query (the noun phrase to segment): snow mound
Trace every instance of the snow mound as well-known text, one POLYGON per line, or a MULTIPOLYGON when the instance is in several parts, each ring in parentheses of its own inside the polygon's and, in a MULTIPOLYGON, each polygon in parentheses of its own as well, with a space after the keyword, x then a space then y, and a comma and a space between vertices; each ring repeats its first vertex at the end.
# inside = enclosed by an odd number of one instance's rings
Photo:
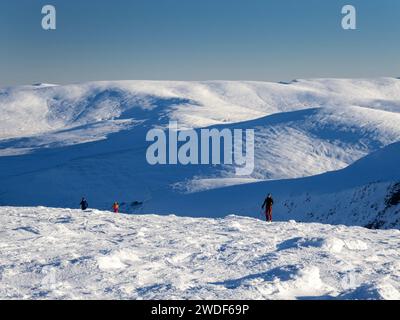
POLYGON ((346 240, 344 243, 346 247, 350 250, 366 250, 368 249, 368 245, 364 242, 360 240, 356 239, 358 240, 346 240))
POLYGON ((342 240, 337 238, 332 237, 316 238, 308 238, 300 237, 296 238, 290 239, 278 245, 278 250, 285 250, 290 249, 315 247, 321 250, 325 250, 332 253, 337 253, 341 252, 346 243, 342 240))
POLYGON ((400 300, 400 293, 394 286, 389 283, 385 282, 378 283, 364 284, 360 286, 355 289, 345 293, 340 296, 341 299, 364 300, 400 300))
POLYGON ((340 253, 342 250, 345 244, 341 239, 331 237, 326 239, 325 239, 322 244, 321 248, 333 253, 340 253))
POLYGON ((281 283, 276 284, 277 296, 283 299, 288 299, 305 298, 317 295, 322 295, 326 292, 332 290, 332 288, 328 286, 321 280, 319 268, 314 266, 309 266, 294 273, 288 281, 281 283))
POLYGON ((132 265, 136 262, 140 260, 135 252, 131 250, 120 250, 112 254, 102 257, 100 257, 97 259, 100 270, 120 269, 124 269, 132 265))

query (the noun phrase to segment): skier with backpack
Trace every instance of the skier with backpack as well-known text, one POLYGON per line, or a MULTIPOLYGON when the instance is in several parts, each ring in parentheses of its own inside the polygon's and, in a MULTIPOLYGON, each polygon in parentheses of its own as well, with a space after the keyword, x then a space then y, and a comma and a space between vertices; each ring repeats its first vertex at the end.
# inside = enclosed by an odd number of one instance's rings
POLYGON ((85 211, 88 207, 88 203, 84 197, 82 197, 82 199, 80 203, 80 206, 83 211, 85 211))
POLYGON ((263 209, 265 208, 266 221, 268 222, 272 222, 272 208, 274 201, 271 194, 268 194, 268 195, 265 199, 263 203, 262 208, 263 209))

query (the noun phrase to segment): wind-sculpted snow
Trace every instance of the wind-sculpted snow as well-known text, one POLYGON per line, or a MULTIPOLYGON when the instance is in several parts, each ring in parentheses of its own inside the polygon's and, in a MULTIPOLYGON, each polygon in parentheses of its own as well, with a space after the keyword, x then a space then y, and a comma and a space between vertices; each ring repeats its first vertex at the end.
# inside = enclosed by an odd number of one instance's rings
POLYGON ((290 222, 269 224, 252 218, 229 216, 223 219, 206 219, 151 215, 141 216, 118 215, 95 210, 88 212, 66 209, 2 207, 0 211, 0 299, 400 299, 400 275, 399 230, 369 230, 364 228, 290 222))

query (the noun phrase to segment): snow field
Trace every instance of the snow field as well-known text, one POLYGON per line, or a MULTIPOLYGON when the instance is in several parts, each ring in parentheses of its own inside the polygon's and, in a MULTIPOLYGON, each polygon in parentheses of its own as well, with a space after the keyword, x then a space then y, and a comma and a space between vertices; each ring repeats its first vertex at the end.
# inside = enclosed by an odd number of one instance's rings
POLYGON ((292 221, 269 224, 251 218, 231 216, 221 219, 207 219, 149 215, 139 216, 119 215, 95 210, 88 212, 66 209, 2 207, 0 217, 0 249, 2 253, 0 257, 0 298, 25 299, 299 299, 400 299, 400 253, 398 249, 400 232, 396 230, 370 230, 358 227, 332 226, 313 223, 305 224, 292 221))

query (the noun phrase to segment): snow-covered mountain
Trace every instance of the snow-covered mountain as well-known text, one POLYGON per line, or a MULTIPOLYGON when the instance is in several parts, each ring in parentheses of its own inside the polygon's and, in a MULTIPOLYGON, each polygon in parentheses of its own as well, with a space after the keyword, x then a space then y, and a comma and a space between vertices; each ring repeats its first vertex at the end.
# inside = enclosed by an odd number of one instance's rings
POLYGON ((38 85, 0 89, 0 205, 75 207, 83 194, 87 197, 91 206, 100 209, 108 209, 115 200, 122 202, 124 211, 197 216, 223 216, 227 214, 258 215, 260 203, 267 192, 272 192, 276 200, 275 212, 278 219, 353 224, 375 227, 399 227, 398 185, 400 181, 398 166, 400 131, 400 80, 388 78, 369 80, 322 79, 310 80, 298 80, 288 83, 246 82, 163 82, 141 81, 99 82, 60 86, 52 85, 38 85), (150 166, 145 160, 145 151, 149 144, 144 138, 148 130, 155 127, 166 127, 171 119, 178 121, 181 128, 249 128, 255 130, 255 170, 251 176, 237 178, 233 166, 150 166), (129 206, 134 201, 144 202, 142 206, 129 206))
POLYGON ((400 112, 400 79, 382 78, 373 80, 331 79, 298 80, 288 83, 211 81, 203 82, 141 81, 95 82, 61 86, 51 85, 39 85, 4 88, 0 89, 1 138, 5 138, 46 132, 105 120, 127 118, 146 118, 159 123, 164 119, 174 119, 189 127, 202 127, 218 124, 255 119, 268 115, 325 106, 355 106, 395 112, 400 112))
POLYGON ((396 230, 370 230, 358 227, 335 226, 312 223, 280 222, 269 225, 248 217, 229 216, 223 219, 197 218, 145 215, 119 215, 95 210, 88 212, 66 209, 1 207, 0 212, 0 299, 400 299, 400 254, 398 247, 400 232, 396 230))

